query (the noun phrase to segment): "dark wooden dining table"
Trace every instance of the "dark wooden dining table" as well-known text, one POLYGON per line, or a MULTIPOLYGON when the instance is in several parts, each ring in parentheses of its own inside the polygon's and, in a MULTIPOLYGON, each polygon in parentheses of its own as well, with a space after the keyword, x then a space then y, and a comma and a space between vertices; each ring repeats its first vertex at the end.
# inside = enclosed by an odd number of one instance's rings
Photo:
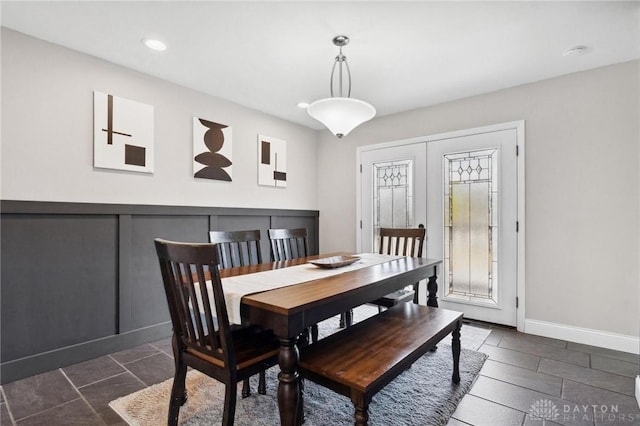
MULTIPOLYGON (((427 286, 428 295, 427 306, 437 306, 437 276, 442 260, 421 258, 400 257, 391 259, 382 263, 322 278, 244 296, 240 306, 243 322, 255 324, 267 329, 272 329, 280 340, 278 401, 281 425, 300 425, 303 418, 303 397, 300 387, 300 377, 298 371, 298 355, 297 341, 300 334, 306 328, 321 321, 425 279, 429 280, 427 286)), ((226 269, 220 272, 223 278, 289 267, 304 264, 314 259, 347 254, 345 253, 333 253, 327 255, 313 256, 278 262, 226 269)))

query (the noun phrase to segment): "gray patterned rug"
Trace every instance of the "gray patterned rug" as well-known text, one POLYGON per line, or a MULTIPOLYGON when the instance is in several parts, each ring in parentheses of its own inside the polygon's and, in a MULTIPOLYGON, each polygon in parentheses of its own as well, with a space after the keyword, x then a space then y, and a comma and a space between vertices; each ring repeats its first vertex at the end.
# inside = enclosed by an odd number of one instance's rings
MULTIPOLYGON (((449 337, 445 338, 436 351, 427 354, 421 358, 374 397, 369 409, 371 425, 445 425, 461 399, 472 385, 486 358, 485 354, 467 348, 471 346, 476 350, 489 333, 487 330, 471 326, 463 326, 460 365, 461 382, 457 386, 451 382, 452 366, 452 357, 449 337), (469 336, 470 345, 465 344, 465 335, 469 336)), ((188 402, 180 409, 179 424, 192 426, 221 424, 225 388, 218 382, 196 371, 190 371, 187 376, 188 402)), ((169 397, 172 379, 113 401, 109 404, 129 425, 152 426, 166 424, 169 397)), ((351 400, 306 380, 304 394, 305 426, 348 425, 353 423, 353 406, 351 400)), ((243 426, 270 425, 280 425, 277 404, 277 373, 279 369, 277 366, 267 370, 267 395, 257 395, 257 377, 252 378, 252 388, 254 392, 249 398, 241 399, 239 390, 234 424, 243 426)), ((320 336, 334 333, 337 328, 337 317, 320 323, 320 336)), ((360 320, 374 312, 365 310, 356 312, 355 319, 360 320)))

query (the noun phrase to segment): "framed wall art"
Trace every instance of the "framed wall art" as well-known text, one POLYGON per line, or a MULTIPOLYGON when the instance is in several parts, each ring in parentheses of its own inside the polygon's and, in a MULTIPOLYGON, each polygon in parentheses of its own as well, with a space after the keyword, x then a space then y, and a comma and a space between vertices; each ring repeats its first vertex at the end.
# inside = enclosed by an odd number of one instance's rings
POLYGON ((261 185, 276 187, 287 187, 287 168, 286 141, 268 136, 258 135, 258 184, 261 185))
POLYGON ((154 173, 154 106, 100 92, 94 90, 94 167, 149 173, 154 173))
POLYGON ((226 181, 232 181, 232 128, 226 125, 217 123, 200 118, 193 117, 194 177, 206 179, 226 181))

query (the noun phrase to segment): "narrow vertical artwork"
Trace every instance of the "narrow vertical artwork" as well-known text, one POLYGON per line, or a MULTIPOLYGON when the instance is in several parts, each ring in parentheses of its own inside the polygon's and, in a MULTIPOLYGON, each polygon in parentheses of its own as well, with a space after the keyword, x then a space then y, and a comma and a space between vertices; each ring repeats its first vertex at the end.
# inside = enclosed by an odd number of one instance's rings
POLYGON ((277 187, 287 187, 287 182, 286 141, 271 137, 258 135, 258 184, 261 185, 277 187))
POLYGON ((200 118, 194 117, 193 122, 194 170, 194 177, 207 179, 227 181, 232 181, 232 128, 226 125, 217 123, 200 118))
POLYGON ((153 106, 115 96, 110 94, 94 91, 94 167, 150 173, 154 172, 154 113, 153 106))

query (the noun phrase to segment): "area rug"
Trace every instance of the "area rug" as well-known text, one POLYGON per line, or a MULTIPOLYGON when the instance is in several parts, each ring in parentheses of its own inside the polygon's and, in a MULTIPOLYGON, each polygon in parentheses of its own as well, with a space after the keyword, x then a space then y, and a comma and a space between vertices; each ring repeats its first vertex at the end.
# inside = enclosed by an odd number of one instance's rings
MULTIPOLYGON (((487 356, 482 353, 462 347, 460 362, 460 383, 456 385, 451 382, 452 366, 451 346, 449 336, 439 344, 438 349, 423 356, 375 396, 369 408, 369 425, 445 425, 461 399, 471 387, 487 356)), ((180 409, 179 424, 192 426, 221 424, 225 387, 218 382, 196 371, 190 371, 187 376, 188 402, 180 409)), ((169 397, 173 379, 166 381, 113 401, 109 404, 130 426, 152 426, 166 424, 169 397)), ((305 381, 304 398, 305 426, 349 425, 354 423, 354 410, 350 399, 309 381, 305 381)), ((280 369, 276 366, 267 371, 267 395, 257 395, 257 376, 251 379, 253 394, 242 400, 239 387, 235 418, 235 424, 240 426, 279 425, 279 416, 277 402, 277 373, 280 369)), ((337 327, 337 318, 324 321, 320 326, 320 336, 333 332, 337 327)), ((475 341, 481 335, 487 336, 489 331, 463 326, 462 334, 475 334, 475 341)), ((355 319, 363 317, 356 312, 355 319)))

